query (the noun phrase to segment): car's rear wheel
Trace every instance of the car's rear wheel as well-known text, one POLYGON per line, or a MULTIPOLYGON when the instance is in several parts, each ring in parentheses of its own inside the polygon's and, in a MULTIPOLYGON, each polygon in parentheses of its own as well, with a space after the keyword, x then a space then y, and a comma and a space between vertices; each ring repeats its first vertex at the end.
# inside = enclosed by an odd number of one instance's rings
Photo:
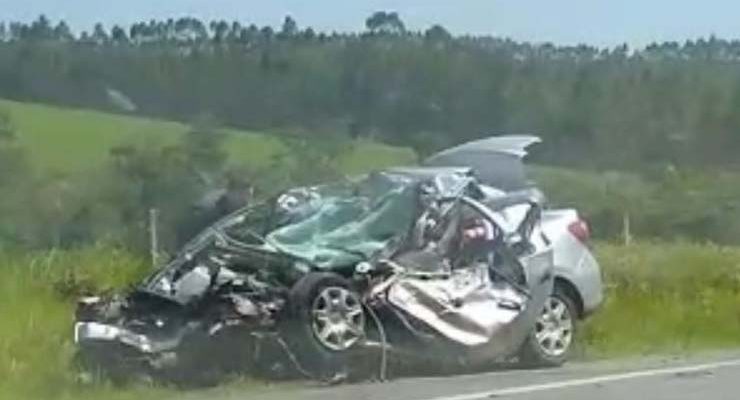
POLYGON ((556 367, 565 363, 570 355, 574 341, 577 321, 577 309, 575 303, 562 288, 556 286, 553 292, 546 302, 536 322, 533 330, 528 337, 520 351, 519 358, 522 365, 529 367, 556 367))

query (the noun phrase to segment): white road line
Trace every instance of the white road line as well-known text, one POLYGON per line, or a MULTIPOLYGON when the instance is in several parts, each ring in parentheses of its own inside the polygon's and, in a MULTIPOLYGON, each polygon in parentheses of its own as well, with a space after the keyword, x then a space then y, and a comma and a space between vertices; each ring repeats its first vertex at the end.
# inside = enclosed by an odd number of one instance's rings
POLYGON ((508 388, 497 390, 467 394, 432 398, 427 400, 478 400, 492 398, 499 396, 515 395, 590 385, 665 375, 682 374, 709 370, 726 367, 740 366, 740 359, 688 366, 659 369, 653 369, 619 374, 605 375, 589 378, 568 380, 557 382, 508 388))

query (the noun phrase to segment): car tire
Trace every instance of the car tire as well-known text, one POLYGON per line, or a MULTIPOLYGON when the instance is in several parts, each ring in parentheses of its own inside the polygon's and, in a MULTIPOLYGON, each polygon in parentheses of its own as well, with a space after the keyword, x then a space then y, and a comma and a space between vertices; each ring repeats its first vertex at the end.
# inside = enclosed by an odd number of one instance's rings
POLYGON ((564 364, 568 359, 572 350, 577 327, 577 308, 575 302, 562 287, 556 285, 551 295, 548 299, 541 313, 538 317, 534 328, 527 338, 519 352, 519 362, 522 367, 531 368, 547 368, 558 367, 564 364))
POLYGON ((347 279, 332 273, 309 273, 296 283, 290 291, 288 317, 285 324, 285 337, 298 362, 303 373, 317 379, 333 382, 344 380, 349 374, 349 359, 357 344, 364 340, 365 330, 365 313, 358 293, 347 279))

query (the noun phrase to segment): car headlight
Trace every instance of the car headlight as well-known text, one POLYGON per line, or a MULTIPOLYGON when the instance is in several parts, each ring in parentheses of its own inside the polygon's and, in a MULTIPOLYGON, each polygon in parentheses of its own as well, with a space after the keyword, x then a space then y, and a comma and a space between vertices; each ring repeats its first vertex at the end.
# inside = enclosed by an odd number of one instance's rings
POLYGON ((91 340, 114 341, 120 334, 120 329, 116 327, 108 325, 92 322, 76 322, 74 329, 74 340, 76 344, 86 340, 91 340))

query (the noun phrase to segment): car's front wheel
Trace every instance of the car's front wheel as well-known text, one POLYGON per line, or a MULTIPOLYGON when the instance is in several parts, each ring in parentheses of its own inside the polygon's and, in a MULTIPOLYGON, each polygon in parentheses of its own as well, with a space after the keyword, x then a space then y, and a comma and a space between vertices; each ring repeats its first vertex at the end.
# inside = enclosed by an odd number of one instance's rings
POLYGON ((286 327, 287 338, 291 342, 300 362, 310 375, 323 380, 334 381, 346 377, 349 365, 348 355, 365 337, 365 316, 359 293, 351 285, 347 280, 333 273, 310 273, 298 282, 291 291, 292 312, 286 327))
POLYGON ((563 289, 557 286, 546 302, 535 324, 534 328, 523 345, 519 355, 520 363, 528 367, 555 367, 560 366, 566 362, 573 346, 576 329, 577 317, 577 310, 574 302, 563 289))

